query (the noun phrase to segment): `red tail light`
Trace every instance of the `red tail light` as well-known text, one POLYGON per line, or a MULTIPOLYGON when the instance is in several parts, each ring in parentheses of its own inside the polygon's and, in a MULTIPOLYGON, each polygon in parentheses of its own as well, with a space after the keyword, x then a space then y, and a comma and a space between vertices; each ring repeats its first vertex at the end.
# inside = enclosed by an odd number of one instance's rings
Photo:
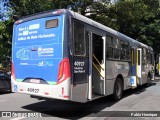
POLYGON ((14 69, 14 65, 12 61, 11 66, 11 71, 12 77, 16 80, 15 72, 14 69))
POLYGON ((58 84, 62 82, 68 78, 70 77, 70 67, 69 58, 66 58, 64 59, 60 62, 58 74, 58 84))

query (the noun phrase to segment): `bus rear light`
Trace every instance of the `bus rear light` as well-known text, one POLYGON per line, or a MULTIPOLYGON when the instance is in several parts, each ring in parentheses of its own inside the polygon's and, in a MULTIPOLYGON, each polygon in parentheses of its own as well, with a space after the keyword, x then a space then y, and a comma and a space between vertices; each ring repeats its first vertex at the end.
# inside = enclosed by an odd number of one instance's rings
POLYGON ((16 80, 15 72, 14 69, 14 65, 12 61, 11 66, 11 71, 12 77, 16 80))
POLYGON ((66 58, 64 59, 60 62, 58 74, 58 84, 62 82, 68 78, 70 77, 70 67, 69 58, 66 58))
POLYGON ((62 96, 65 98, 69 98, 69 96, 62 96))
POLYGON ((49 93, 47 92, 44 93, 45 95, 49 95, 49 93))

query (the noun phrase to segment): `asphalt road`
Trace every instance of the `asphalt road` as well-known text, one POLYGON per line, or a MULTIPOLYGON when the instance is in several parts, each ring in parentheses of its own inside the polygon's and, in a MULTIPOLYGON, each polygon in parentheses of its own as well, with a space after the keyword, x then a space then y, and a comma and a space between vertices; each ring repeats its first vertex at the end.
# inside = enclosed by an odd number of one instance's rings
MULTIPOLYGON (((96 100, 86 103, 79 103, 66 101, 54 100, 51 101, 39 100, 32 98, 31 99, 29 95, 14 93, 6 92, 0 92, 0 111, 12 111, 12 112, 16 111, 23 112, 32 111, 35 113, 39 112, 38 113, 42 114, 42 116, 48 116, 44 118, 48 120, 53 119, 51 120, 56 119, 54 120, 61 119, 84 119, 89 120, 93 119, 98 120, 109 120, 116 119, 121 120, 135 119, 140 120, 138 119, 147 120, 159 120, 160 118, 160 117, 125 117, 123 116, 127 116, 131 114, 132 113, 127 111, 137 111, 136 112, 138 116, 138 114, 142 115, 141 111, 160 111, 160 80, 156 80, 155 82, 151 83, 151 85, 147 87, 146 86, 142 86, 132 90, 132 89, 125 91, 121 100, 117 102, 112 101, 112 98, 109 96, 96 100), (120 113, 118 111, 123 111, 120 113), (122 116, 121 118, 119 117, 122 116)), ((30 119, 34 119, 38 120, 41 119, 45 119, 43 118, 32 118, 20 117, 16 116, 12 118, 1 118, 5 120, 11 119, 10 120, 30 119)))

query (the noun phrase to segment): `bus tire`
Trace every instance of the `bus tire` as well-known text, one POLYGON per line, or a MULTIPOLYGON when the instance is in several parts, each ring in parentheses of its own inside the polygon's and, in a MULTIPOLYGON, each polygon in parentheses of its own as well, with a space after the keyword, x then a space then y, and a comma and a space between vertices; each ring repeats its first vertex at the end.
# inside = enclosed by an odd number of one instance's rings
POLYGON ((122 79, 118 77, 118 79, 117 77, 114 85, 113 98, 116 102, 117 101, 121 99, 123 91, 123 86, 122 79))

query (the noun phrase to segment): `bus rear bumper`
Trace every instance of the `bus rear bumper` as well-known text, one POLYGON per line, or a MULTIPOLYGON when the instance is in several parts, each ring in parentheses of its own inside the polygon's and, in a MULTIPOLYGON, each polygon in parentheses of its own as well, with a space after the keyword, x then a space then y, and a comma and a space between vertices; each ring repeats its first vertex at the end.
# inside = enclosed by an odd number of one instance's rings
POLYGON ((28 94, 33 96, 37 96, 45 98, 50 98, 57 99, 66 100, 70 100, 70 78, 57 85, 40 84, 32 83, 18 82, 11 76, 12 92, 21 93, 28 94))

